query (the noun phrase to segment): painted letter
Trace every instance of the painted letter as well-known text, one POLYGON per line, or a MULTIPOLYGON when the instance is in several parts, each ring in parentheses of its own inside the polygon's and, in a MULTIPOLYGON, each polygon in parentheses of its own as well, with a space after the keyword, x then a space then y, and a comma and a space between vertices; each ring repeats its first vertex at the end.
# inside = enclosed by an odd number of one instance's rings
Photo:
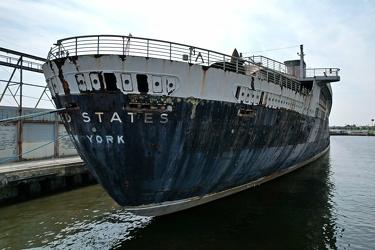
POLYGON ((83 119, 84 117, 83 121, 87 123, 88 121, 89 123, 91 119, 89 118, 91 117, 89 117, 87 112, 83 112, 82 115, 83 119))
POLYGON ((202 61, 203 64, 204 62, 203 57, 200 51, 197 56, 195 61, 197 62, 198 58, 200 57, 202 61))
POLYGON ((152 117, 152 113, 144 113, 144 123, 153 123, 152 117))
POLYGON ((123 135, 120 136, 119 134, 117 137, 118 144, 122 143, 123 144, 124 144, 123 135))
POLYGON ((92 134, 91 136, 87 135, 86 134, 87 138, 91 141, 89 142, 92 143, 92 134))
POLYGON ((102 143, 103 140, 101 136, 97 135, 96 138, 97 143, 102 143))
POLYGON ((71 121, 71 117, 66 113, 64 114, 65 116, 65 118, 68 123, 72 122, 71 121))
POLYGON ((135 113, 130 112, 127 114, 131 116, 131 123, 135 122, 134 121, 134 115, 135 113))
POLYGON ((113 143, 113 136, 108 135, 107 134, 106 139, 107 144, 112 143, 113 143))
POLYGON ((96 115, 98 115, 99 120, 100 124, 102 122, 101 115, 104 113, 102 112, 95 112, 96 115))
POLYGON ((168 114, 166 113, 162 113, 160 116, 160 123, 167 123, 168 121, 168 114))
POLYGON ((113 122, 115 120, 116 121, 120 121, 118 122, 122 123, 122 121, 119 116, 117 112, 114 112, 112 117, 110 121, 111 122, 113 122))

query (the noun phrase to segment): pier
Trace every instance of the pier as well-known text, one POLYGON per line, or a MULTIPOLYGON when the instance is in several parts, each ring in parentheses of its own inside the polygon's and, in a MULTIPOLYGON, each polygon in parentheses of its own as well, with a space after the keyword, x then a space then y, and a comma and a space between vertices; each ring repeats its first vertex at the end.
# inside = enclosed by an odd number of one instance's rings
POLYGON ((59 192, 66 190, 97 183, 96 181, 87 168, 79 156, 72 156, 66 157, 27 161, 6 163, 0 164, 0 205, 32 198, 48 194, 59 192))
POLYGON ((5 70, 0 72, 0 128, 0 205, 37 197, 66 190, 96 183, 96 181, 83 162, 67 134, 56 109, 54 109, 50 94, 44 79, 41 66, 45 62, 44 58, 0 47, 0 66, 5 70))

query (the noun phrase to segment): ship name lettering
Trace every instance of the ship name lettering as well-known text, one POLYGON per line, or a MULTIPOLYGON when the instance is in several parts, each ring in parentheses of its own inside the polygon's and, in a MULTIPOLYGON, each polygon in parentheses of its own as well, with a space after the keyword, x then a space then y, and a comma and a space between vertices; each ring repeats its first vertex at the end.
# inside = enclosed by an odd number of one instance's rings
POLYGON ((120 121, 118 122, 122 123, 122 121, 117 112, 114 112, 110 121, 111 122, 116 121, 120 121))
POLYGON ((64 115, 67 122, 70 123, 71 122, 71 118, 66 112, 64 115))
POLYGON ((89 117, 87 112, 83 112, 82 115, 84 123, 85 122, 90 122, 91 118, 90 120, 90 117, 89 117))
MULTIPOLYGON (((105 117, 106 117, 104 112, 94 112, 95 117, 90 116, 88 112, 82 112, 82 116, 83 122, 88 123, 89 123, 94 120, 95 120, 100 123, 106 122, 105 121, 105 117)), ((155 123, 154 122, 154 114, 152 113, 142 113, 143 115, 143 122, 149 124, 155 123)), ((119 114, 117 113, 119 112, 113 112, 109 121, 111 123, 116 122, 123 123, 122 119, 119 114)), ((131 123, 134 123, 136 119, 140 118, 138 113, 132 112, 128 112, 127 115, 130 120, 131 123)), ((159 122, 163 124, 167 123, 168 121, 168 114, 166 113, 161 113, 159 117, 159 122)), ((65 118, 68 123, 72 122, 71 121, 71 117, 67 114, 65 114, 65 118)))
POLYGON ((164 113, 163 112, 160 116, 160 120, 161 118, 160 123, 164 123, 163 124, 168 122, 168 114, 164 113))
MULTIPOLYGON (((154 117, 153 113, 143 113, 143 122, 146 123, 154 123, 154 117)), ((99 121, 97 122, 101 123, 105 122, 104 118, 106 113, 102 112, 94 112, 96 118, 94 120, 99 121)), ((120 116, 117 112, 113 112, 113 113, 109 122, 117 122, 122 123, 122 120, 120 116)), ((140 118, 138 113, 128 112, 127 114, 130 120, 130 123, 134 123, 136 119, 140 118)), ((92 121, 92 116, 91 118, 88 112, 82 112, 82 118, 83 122, 88 123, 92 121)), ((166 113, 162 113, 159 117, 159 122, 163 124, 168 122, 168 114, 166 113)), ((73 119, 69 115, 65 113, 64 115, 66 122, 70 123, 73 119)))
POLYGON ((152 117, 152 113, 145 113, 144 116, 144 123, 153 123, 152 117))
POLYGON ((104 136, 96 135, 97 136, 90 135, 86 135, 86 136, 90 142, 91 143, 96 143, 101 144, 104 142, 108 144, 115 144, 113 143, 117 142, 117 144, 125 144, 123 137, 123 135, 117 135, 117 138, 113 136, 109 135, 104 136), (117 140, 114 139, 116 138, 117 140))

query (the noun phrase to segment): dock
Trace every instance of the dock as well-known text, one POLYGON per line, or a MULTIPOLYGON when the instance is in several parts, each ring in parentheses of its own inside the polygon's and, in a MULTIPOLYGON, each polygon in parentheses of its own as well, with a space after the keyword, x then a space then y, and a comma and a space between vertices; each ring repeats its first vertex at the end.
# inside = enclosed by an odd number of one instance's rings
POLYGON ((0 88, 0 205, 37 197, 87 185, 97 183, 95 179, 84 164, 67 133, 58 112, 51 101, 49 92, 42 74, 42 66, 46 59, 33 55, 0 47, 0 65, 6 68, 8 73, 0 75, 0 79, 3 83, 0 88))
POLYGON ((63 157, 38 160, 34 160, 17 162, 13 162, 0 164, 0 205, 37 197, 48 194, 55 193, 70 189, 92 184, 96 183, 95 179, 89 171, 79 156, 71 156, 69 157, 63 157))

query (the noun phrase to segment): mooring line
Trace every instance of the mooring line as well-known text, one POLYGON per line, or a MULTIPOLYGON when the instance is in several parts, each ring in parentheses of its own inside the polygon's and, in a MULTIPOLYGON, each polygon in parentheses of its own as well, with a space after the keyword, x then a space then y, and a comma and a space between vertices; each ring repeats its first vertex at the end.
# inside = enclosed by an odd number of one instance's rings
POLYGON ((25 115, 13 117, 11 118, 2 119, 1 118, 0 123, 4 123, 16 121, 21 120, 28 118, 39 116, 52 113, 59 112, 67 109, 65 108, 61 108, 59 109, 53 110, 41 112, 25 115))

